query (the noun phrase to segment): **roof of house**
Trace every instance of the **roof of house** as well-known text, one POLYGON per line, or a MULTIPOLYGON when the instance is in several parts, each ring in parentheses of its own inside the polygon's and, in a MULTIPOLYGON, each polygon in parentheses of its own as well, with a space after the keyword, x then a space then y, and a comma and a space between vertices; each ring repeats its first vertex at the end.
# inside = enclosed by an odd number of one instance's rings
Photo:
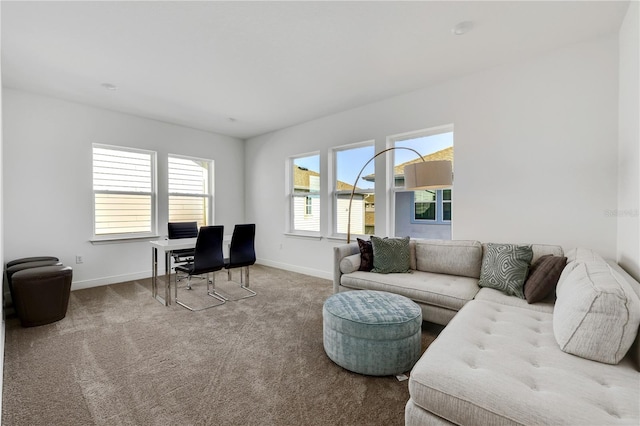
MULTIPOLYGON (((310 190, 310 176, 319 177, 320 175, 318 172, 310 170, 306 168, 298 166, 294 168, 294 188, 301 190, 310 190)), ((337 180, 337 190, 349 190, 349 191, 353 189, 353 185, 337 180)))

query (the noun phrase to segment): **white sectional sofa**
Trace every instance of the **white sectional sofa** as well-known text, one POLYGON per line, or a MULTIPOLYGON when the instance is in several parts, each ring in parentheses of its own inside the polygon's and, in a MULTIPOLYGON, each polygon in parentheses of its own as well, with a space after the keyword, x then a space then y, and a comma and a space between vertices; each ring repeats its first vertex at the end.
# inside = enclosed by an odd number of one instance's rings
MULTIPOLYGON (((605 260, 591 250, 575 249, 566 253, 567 263, 558 282, 556 295, 534 304, 491 288, 480 288, 478 280, 486 246, 476 241, 454 241, 411 240, 411 273, 385 274, 359 271, 359 249, 357 243, 335 247, 334 291, 369 289, 393 292, 409 297, 421 306, 424 320, 447 325, 411 370, 409 384, 410 399, 405 407, 405 423, 409 425, 458 424, 463 425, 569 425, 640 424, 640 348, 638 333, 640 318, 640 285, 614 262, 605 260)), ((545 254, 564 256, 560 246, 533 245, 533 261, 545 254)))

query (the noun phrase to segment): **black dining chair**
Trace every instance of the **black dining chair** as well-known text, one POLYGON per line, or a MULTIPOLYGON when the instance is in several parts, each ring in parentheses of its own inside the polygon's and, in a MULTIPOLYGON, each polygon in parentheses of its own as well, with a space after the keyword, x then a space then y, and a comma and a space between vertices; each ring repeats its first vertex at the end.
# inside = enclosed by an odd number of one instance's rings
MULTIPOLYGON (((191 222, 168 222, 168 239, 173 239, 194 238, 198 236, 198 228, 196 220, 191 222)), ((193 261, 194 249, 182 249, 180 250, 176 250, 172 252, 172 256, 174 259, 175 263, 187 263, 193 261)))
POLYGON ((175 267, 176 273, 176 277, 174 291, 174 299, 176 303, 192 311, 197 311, 225 304, 226 300, 217 295, 215 291, 215 272, 224 269, 223 242, 223 226, 202 226, 197 237, 194 253, 193 262, 175 267), (178 298, 178 283, 177 272, 182 272, 188 274, 187 290, 191 290, 191 280, 192 276, 206 274, 207 288, 207 294, 221 302, 201 308, 196 309, 182 302, 178 298), (211 279, 208 278, 211 272, 211 279), (212 290, 209 289, 211 284, 212 290))
POLYGON ((229 257, 224 259, 224 267, 228 273, 228 281, 232 281, 232 269, 240 268, 240 287, 245 290, 248 294, 244 296, 232 299, 222 294, 216 293, 219 297, 223 297, 227 300, 238 300, 255 296, 257 293, 250 288, 250 279, 249 266, 253 265, 256 261, 255 244, 255 224, 237 224, 234 228, 229 249, 229 257))

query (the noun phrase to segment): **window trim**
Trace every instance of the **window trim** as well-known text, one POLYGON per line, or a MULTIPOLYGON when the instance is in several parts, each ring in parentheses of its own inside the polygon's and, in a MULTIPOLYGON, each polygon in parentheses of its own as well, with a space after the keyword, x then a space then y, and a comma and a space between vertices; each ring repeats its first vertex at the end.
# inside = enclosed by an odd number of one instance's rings
POLYGON ((180 196, 206 198, 208 205, 207 224, 214 224, 214 194, 215 190, 214 185, 214 172, 215 164, 214 160, 197 157, 169 153, 167 156, 167 204, 166 208, 167 218, 169 222, 170 196, 180 196), (209 169, 207 182, 209 190, 209 194, 197 194, 173 192, 169 192, 169 177, 170 179, 169 162, 169 158, 176 158, 209 163, 209 169))
POLYGON ((157 225, 157 159, 157 152, 143 149, 106 144, 92 143, 91 165, 92 171, 92 236, 89 241, 93 243, 126 241, 158 238, 157 225), (150 155, 150 167, 151 189, 150 193, 145 192, 96 190, 94 188, 93 176, 94 170, 94 148, 108 149, 108 150, 138 153, 150 155), (96 204, 95 200, 96 194, 113 194, 136 195, 150 195, 151 199, 150 223, 150 230, 147 232, 138 232, 96 235, 96 204))

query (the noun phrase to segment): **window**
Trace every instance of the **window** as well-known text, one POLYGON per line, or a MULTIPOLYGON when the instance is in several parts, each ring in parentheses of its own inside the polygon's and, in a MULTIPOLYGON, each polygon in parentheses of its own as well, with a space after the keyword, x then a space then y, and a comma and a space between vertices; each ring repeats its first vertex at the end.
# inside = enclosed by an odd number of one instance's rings
POLYGON ((351 193, 355 186, 354 196, 351 207, 351 217, 350 232, 354 235, 372 235, 375 231, 375 165, 373 161, 366 166, 357 182, 355 183, 359 170, 375 155, 373 141, 350 148, 339 148, 334 150, 335 161, 334 206, 335 234, 346 234, 349 220, 349 201, 351 193))
POLYGON ((452 197, 451 189, 444 189, 446 190, 441 190, 442 194, 442 209, 443 215, 442 220, 445 221, 451 221, 451 195, 452 197))
POLYGON ((425 238, 448 239, 451 233, 452 203, 452 189, 404 191, 404 165, 423 161, 413 150, 417 151, 426 161, 448 160, 453 162, 453 126, 444 126, 435 128, 390 137, 393 146, 397 148, 409 148, 393 150, 393 177, 395 189, 394 208, 395 216, 394 220, 395 230, 395 235, 409 235, 416 238, 425 238))
POLYGON ((94 236, 99 239, 122 238, 149 236, 156 233, 156 195, 155 172, 156 156, 155 152, 93 144, 93 180, 94 202, 94 236))
POLYGON ((415 191, 414 196, 414 220, 436 220, 436 191, 425 190, 423 191, 415 191))
POLYGON ((320 232, 320 156, 316 154, 307 156, 297 157, 291 158, 289 162, 290 166, 290 203, 291 219, 290 230, 295 231, 320 232))
POLYGON ((173 155, 168 156, 168 164, 169 222, 182 222, 197 221, 198 227, 209 225, 211 221, 212 204, 212 177, 213 161, 173 155))
POLYGON ((305 199, 305 216, 309 216, 313 215, 313 198, 309 196, 306 196, 305 199))
POLYGON ((412 223, 420 223, 420 221, 429 221, 437 223, 451 222, 451 189, 444 190, 430 190, 414 191, 413 196, 414 213, 412 223))

